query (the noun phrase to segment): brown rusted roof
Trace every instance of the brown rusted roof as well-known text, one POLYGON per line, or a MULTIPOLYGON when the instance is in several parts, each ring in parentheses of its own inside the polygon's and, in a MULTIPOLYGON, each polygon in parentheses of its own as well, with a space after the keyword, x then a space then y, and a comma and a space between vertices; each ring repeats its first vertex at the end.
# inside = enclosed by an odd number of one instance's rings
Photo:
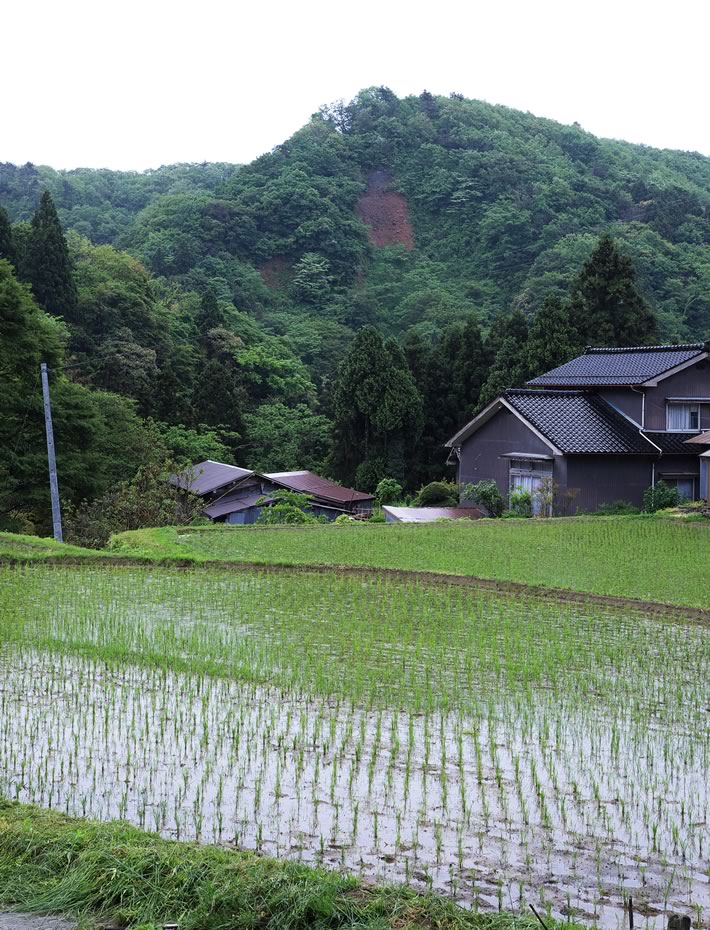
POLYGON ((710 431, 706 431, 699 434, 695 435, 691 438, 685 440, 685 444, 710 445, 710 431))
POLYGON ((383 506, 383 511, 387 514, 393 516, 397 522, 408 522, 421 523, 432 522, 439 519, 477 519, 483 516, 482 511, 474 507, 403 507, 383 506))
POLYGON ((269 473, 265 473, 265 477, 277 484, 290 490, 311 495, 313 497, 341 504, 374 500, 374 495, 369 494, 338 485, 334 482, 306 470, 269 473))

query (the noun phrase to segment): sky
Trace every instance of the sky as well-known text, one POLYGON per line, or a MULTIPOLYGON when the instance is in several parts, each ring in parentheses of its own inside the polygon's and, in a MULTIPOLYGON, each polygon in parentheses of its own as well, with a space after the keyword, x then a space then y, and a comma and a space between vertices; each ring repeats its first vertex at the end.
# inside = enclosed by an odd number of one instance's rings
POLYGON ((455 92, 581 126, 597 135, 710 155, 708 40, 710 33, 710 3, 705 0, 593 0, 500 0, 422 3, 396 0, 289 0, 217 2, 213 0, 39 0, 29 3, 4 1, 0 23, 5 80, 0 125, 0 161, 43 163, 58 168, 87 167, 141 170, 175 162, 224 161, 244 163, 285 140, 325 103, 353 97, 361 88, 384 84, 401 96, 428 90, 436 94, 455 92))

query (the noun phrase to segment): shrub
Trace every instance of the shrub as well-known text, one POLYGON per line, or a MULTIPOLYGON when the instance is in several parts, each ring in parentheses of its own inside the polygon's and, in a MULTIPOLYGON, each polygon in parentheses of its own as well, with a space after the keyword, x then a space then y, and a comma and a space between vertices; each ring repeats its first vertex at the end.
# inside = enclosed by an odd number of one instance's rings
POLYGON ((342 513, 333 521, 335 525, 354 524, 358 522, 352 517, 347 514, 342 513))
MULTIPOLYGON (((311 499, 308 495, 283 490, 271 493, 269 497, 275 501, 272 505, 264 505, 256 523, 262 525, 286 524, 288 525, 321 523, 315 516, 308 512, 310 505, 311 499)), ((257 504, 265 502, 267 498, 260 498, 257 504)))
POLYGON ((639 508, 629 502, 622 500, 618 500, 613 502, 601 505, 596 512, 597 515, 604 516, 629 515, 634 515, 640 513, 639 508))
POLYGON ((380 510, 375 510, 371 515, 368 520, 369 523, 386 523, 386 517, 384 513, 380 510))
POLYGON ((401 484, 395 478, 385 477, 377 485, 375 495, 377 500, 381 505, 386 504, 390 504, 400 500, 402 495, 403 489, 401 484))
POLYGON ((519 517, 532 517, 532 496, 529 491, 518 488, 510 492, 510 504, 509 508, 512 514, 519 517))
POLYGON ((483 506, 491 517, 500 517, 504 510, 504 500, 498 488, 497 483, 493 480, 484 480, 474 484, 467 484, 464 488, 461 495, 463 500, 470 501, 483 506))
POLYGON ((662 479, 653 486, 646 489, 643 495, 643 508, 645 512, 653 513, 659 510, 670 508, 677 507, 680 502, 680 494, 677 488, 670 487, 662 479))
POLYGON ((131 530, 172 525, 190 525, 199 516, 204 506, 201 498, 171 484, 169 480, 171 474, 180 471, 176 463, 158 457, 142 465, 131 480, 120 483, 101 497, 91 502, 84 501, 79 505, 66 505, 65 510, 65 528, 67 541, 90 548, 103 548, 112 534, 131 530))
POLYGON ((441 481, 433 481, 420 489, 415 500, 415 506, 457 506, 459 499, 459 493, 457 485, 453 482, 441 481))

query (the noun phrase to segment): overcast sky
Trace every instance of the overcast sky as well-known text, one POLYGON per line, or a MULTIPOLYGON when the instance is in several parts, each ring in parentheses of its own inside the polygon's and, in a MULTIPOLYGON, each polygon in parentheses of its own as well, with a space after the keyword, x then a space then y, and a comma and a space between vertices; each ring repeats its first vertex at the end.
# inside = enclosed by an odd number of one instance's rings
POLYGON ((216 2, 212 0, 40 0, 34 3, 5 0, 0 17, 4 81, 0 128, 0 161, 31 162, 62 168, 81 166, 142 169, 180 161, 248 161, 289 137, 321 104, 352 96, 366 86, 385 84, 401 96, 426 90, 439 94, 458 93, 529 111, 567 123, 575 121, 597 135, 710 154, 708 41, 710 34, 710 3, 705 0, 614 0, 537 0, 406 3, 387 0, 289 0, 216 2))

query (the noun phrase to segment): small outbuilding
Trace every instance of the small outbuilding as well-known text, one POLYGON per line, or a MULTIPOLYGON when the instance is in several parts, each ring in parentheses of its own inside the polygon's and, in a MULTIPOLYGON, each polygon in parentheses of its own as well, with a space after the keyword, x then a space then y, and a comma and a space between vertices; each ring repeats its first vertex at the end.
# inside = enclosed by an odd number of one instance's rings
POLYGON ((214 521, 235 524, 252 524, 257 521, 262 509, 275 503, 272 495, 282 489, 308 495, 310 499, 309 509, 314 515, 334 519, 341 514, 367 514, 371 512, 374 500, 373 495, 342 486, 309 471, 288 471, 265 474, 209 460, 195 464, 186 472, 172 477, 172 483, 202 497, 204 504, 203 513, 214 521))

